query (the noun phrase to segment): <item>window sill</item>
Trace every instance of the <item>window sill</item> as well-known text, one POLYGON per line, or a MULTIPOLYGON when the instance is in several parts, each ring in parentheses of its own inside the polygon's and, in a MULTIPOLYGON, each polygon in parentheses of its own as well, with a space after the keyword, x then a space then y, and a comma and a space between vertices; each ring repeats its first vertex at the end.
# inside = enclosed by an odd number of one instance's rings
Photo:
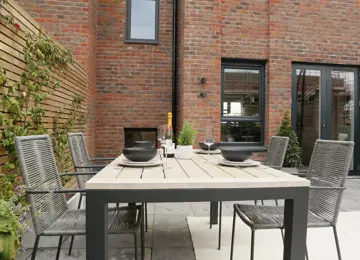
POLYGON ((126 43, 144 44, 149 44, 158 45, 159 43, 159 41, 157 40, 149 40, 133 39, 126 39, 125 42, 126 43))

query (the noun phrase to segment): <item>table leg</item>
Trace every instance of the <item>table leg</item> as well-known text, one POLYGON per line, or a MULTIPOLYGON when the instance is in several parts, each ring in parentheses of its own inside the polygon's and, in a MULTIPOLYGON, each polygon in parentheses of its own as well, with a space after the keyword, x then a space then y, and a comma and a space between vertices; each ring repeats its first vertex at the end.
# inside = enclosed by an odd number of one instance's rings
POLYGON ((210 224, 213 225, 217 225, 218 223, 218 203, 220 202, 210 202, 210 224))
POLYGON ((309 188, 300 188, 296 191, 296 195, 294 199, 289 199, 285 200, 285 207, 284 218, 285 232, 284 253, 283 260, 305 260, 306 244, 307 225, 308 211, 308 202, 309 188))
POLYGON ((108 227, 108 205, 103 200, 99 199, 100 195, 99 195, 94 191, 87 191, 86 208, 86 260, 108 260, 108 227))

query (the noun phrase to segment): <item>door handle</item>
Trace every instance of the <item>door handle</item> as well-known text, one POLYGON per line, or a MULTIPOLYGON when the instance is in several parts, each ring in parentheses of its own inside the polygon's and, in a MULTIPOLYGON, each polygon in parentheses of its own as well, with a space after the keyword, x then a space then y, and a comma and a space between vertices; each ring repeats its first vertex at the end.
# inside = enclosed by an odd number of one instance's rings
POLYGON ((325 128, 326 127, 325 120, 322 120, 322 127, 325 128))

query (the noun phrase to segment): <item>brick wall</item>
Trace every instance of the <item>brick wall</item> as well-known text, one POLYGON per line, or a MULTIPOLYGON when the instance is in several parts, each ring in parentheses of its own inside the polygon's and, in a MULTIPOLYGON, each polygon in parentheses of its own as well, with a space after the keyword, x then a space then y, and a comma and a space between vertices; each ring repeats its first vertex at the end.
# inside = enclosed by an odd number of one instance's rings
POLYGON ((97 44, 97 92, 96 151, 99 156, 105 155, 114 156, 118 154, 124 146, 123 133, 123 127, 156 127, 167 122, 167 114, 172 108, 172 20, 172 0, 160 0, 160 15, 159 44, 135 44, 125 43, 126 7, 126 0, 117 1, 99 0, 98 13, 97 44))
POLYGON ((339 1, 280 0, 282 1, 270 1, 269 9, 270 15, 270 27, 269 72, 269 81, 267 99, 267 113, 268 137, 276 133, 279 125, 278 121, 282 118, 284 110, 290 109, 291 101, 290 97, 291 93, 291 80, 292 62, 296 61, 301 62, 305 62, 339 64, 356 65, 360 65, 360 27, 356 24, 360 17, 359 12, 360 4, 357 0, 339 1))
POLYGON ((221 36, 222 34, 221 41, 222 45, 221 52, 222 57, 229 58, 254 59, 267 59, 269 55, 269 12, 269 0, 244 0, 240 1, 234 0, 229 0, 225 1, 217 1, 222 3, 222 9, 221 36))
POLYGON ((356 22, 359 18, 360 3, 356 0, 348 1, 314 1, 302 0, 298 1, 288 0, 228 1, 196 1, 186 0, 184 5, 180 8, 184 13, 181 18, 184 25, 183 31, 184 37, 182 61, 179 65, 184 67, 180 72, 183 82, 180 91, 184 93, 185 103, 182 108, 182 119, 190 118, 197 120, 197 126, 200 132, 205 125, 219 125, 220 103, 220 94, 216 94, 221 88, 220 77, 220 58, 258 59, 267 59, 266 78, 266 120, 265 127, 266 141, 273 135, 277 134, 284 112, 291 109, 291 88, 292 62, 302 62, 356 65, 360 63, 360 28, 356 22), (205 75, 208 79, 208 84, 203 88, 199 83, 199 77, 205 75), (203 90, 210 94, 208 98, 204 99, 197 98, 198 93, 203 90), (197 108, 194 114, 193 107, 197 108))
POLYGON ((88 150, 92 157, 95 157, 96 151, 95 145, 96 135, 96 72, 96 64, 97 34, 97 20, 98 0, 88 0, 88 32, 87 37, 88 43, 87 50, 88 56, 87 60, 88 84, 88 94, 87 98, 88 104, 88 112, 87 133, 86 137, 87 145, 88 150))
POLYGON ((181 112, 179 117, 180 125, 187 120, 193 120, 196 128, 198 130, 197 141, 202 141, 205 137, 206 126, 213 126, 217 141, 220 139, 220 124, 221 92, 220 86, 221 82, 221 22, 222 18, 221 1, 213 0, 188 0, 182 4, 180 12, 183 26, 180 29, 183 36, 183 47, 179 59, 183 62, 178 66, 182 67, 180 72, 182 83, 178 86, 179 90, 182 94, 181 99, 181 112), (199 93, 204 91, 208 94, 208 98, 200 98, 199 93), (201 85, 200 80, 201 77, 205 77, 207 81, 205 85, 201 85))
MULTIPOLYGON (((230 58, 267 60, 266 71, 266 119, 265 128, 266 140, 277 132, 285 111, 291 109, 291 83, 292 62, 302 62, 355 65, 360 64, 360 28, 357 24, 360 4, 357 0, 338 1, 302 0, 246 0, 242 1, 228 0, 180 0, 178 11, 178 71, 177 75, 178 93, 177 107, 178 117, 178 131, 186 119, 194 120, 198 132, 197 141, 204 139, 205 126, 215 126, 216 140, 220 140, 221 76, 221 58, 230 58), (208 98, 200 98, 199 93, 204 91, 208 93, 208 98), (200 77, 208 78, 204 86, 200 84, 200 77)), ((126 0, 98 0, 96 16, 96 0, 55 1, 17 0, 40 22, 56 36, 62 44, 72 49, 76 57, 88 70, 89 87, 90 91, 89 98, 93 102, 96 96, 96 130, 90 130, 93 136, 96 131, 96 154, 101 155, 117 155, 123 146, 123 127, 155 127, 166 122, 166 113, 171 110, 172 0, 160 0, 160 41, 159 45, 124 43, 126 20, 126 0), (96 48, 96 60, 92 57, 96 48), (96 73, 96 93, 94 87, 96 73), (97 15, 97 25, 94 19, 97 15)), ((90 114, 94 117, 93 109, 90 114)))

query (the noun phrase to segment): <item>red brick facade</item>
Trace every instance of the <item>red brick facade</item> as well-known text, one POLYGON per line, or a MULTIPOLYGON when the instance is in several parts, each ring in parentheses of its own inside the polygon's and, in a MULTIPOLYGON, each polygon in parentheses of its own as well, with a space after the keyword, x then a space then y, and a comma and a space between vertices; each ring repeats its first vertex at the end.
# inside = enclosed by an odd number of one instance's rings
POLYGON ((172 108, 172 0, 160 0, 160 9, 159 45, 149 44, 125 43, 126 13, 126 0, 111 1, 105 0, 99 0, 98 17, 97 44, 97 129, 96 150, 98 155, 116 156, 124 146, 123 127, 147 127, 154 128, 167 122, 167 114, 172 108))
MULTIPOLYGON (((198 132, 198 140, 203 140, 204 126, 213 125, 216 129, 216 138, 220 140, 221 76, 221 58, 234 58, 266 61, 266 98, 265 131, 266 139, 277 133, 283 113, 291 107, 292 62, 355 65, 360 65, 360 28, 357 23, 360 17, 360 2, 356 0, 339 1, 305 0, 246 0, 242 1, 202 0, 178 0, 177 96, 178 129, 188 119, 194 120, 198 132), (199 98, 199 92, 207 92, 208 98, 199 98), (201 76, 207 79, 206 85, 201 85, 200 80, 201 76)), ((36 0, 28 0, 21 4, 40 22, 56 36, 61 43, 73 50, 76 58, 82 62, 89 72, 89 102, 96 104, 96 118, 93 110, 89 112, 96 121, 96 130, 94 130, 94 120, 90 120, 90 132, 96 135, 95 147, 97 155, 117 155, 123 146, 123 127, 155 127, 166 122, 166 114, 172 109, 172 10, 173 0, 160 0, 160 15, 159 44, 135 44, 125 43, 126 11, 126 0, 101 0, 47 1, 43 4, 36 4, 36 0)))

